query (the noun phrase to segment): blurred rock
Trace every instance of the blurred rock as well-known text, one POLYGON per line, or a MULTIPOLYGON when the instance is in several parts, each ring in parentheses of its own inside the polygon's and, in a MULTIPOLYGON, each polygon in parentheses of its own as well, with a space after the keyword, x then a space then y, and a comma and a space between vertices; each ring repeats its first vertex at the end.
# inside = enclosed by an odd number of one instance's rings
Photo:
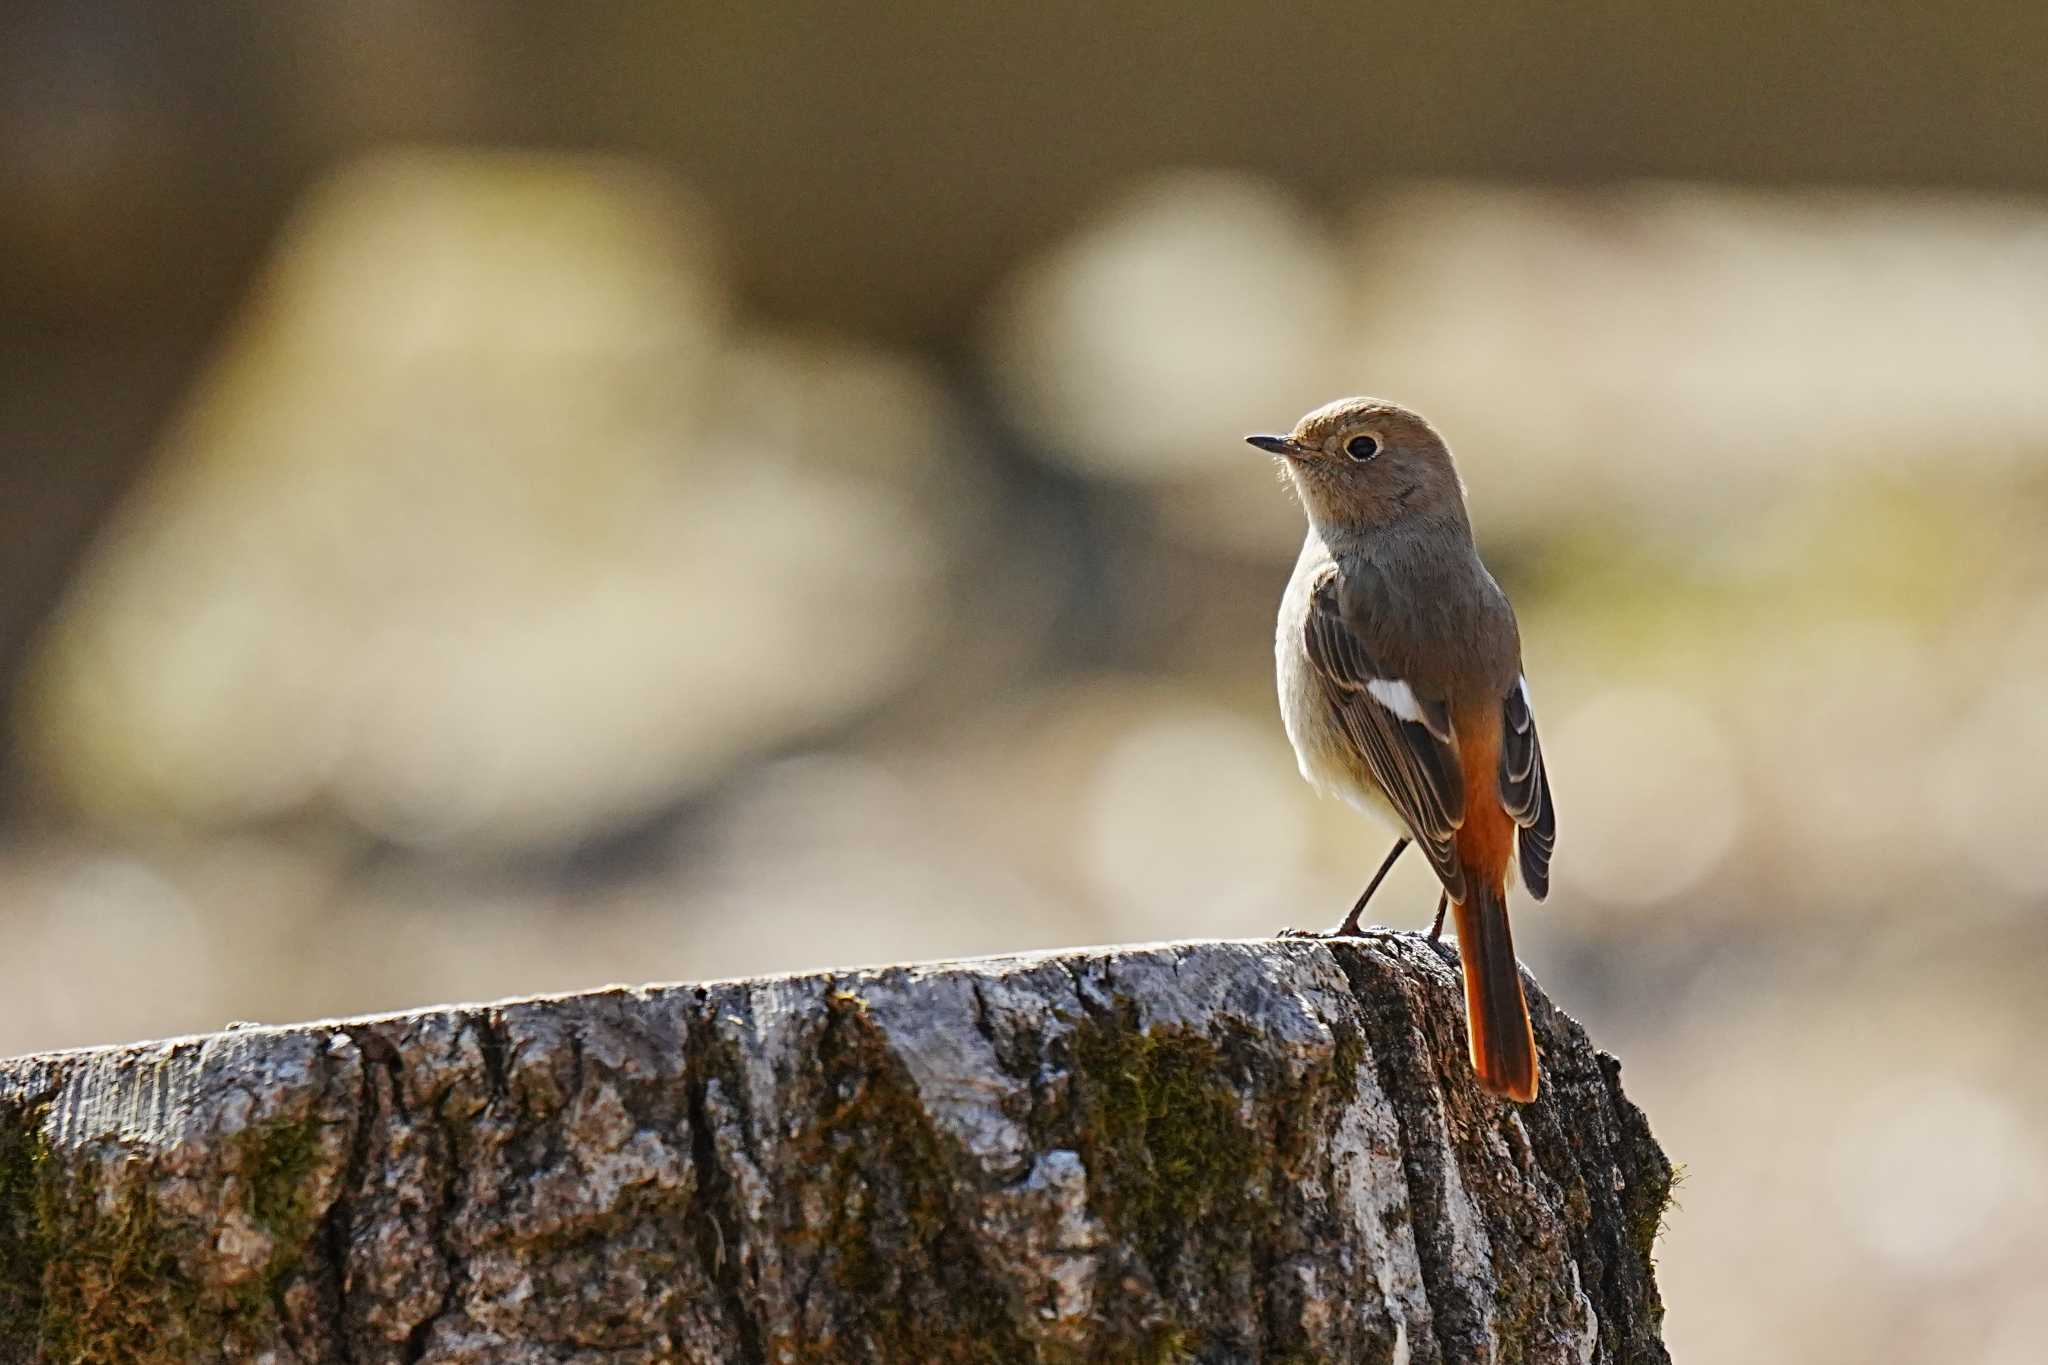
POLYGON ((1561 823, 1571 825, 1573 857, 1559 862, 1559 889, 1592 894, 1608 902, 1641 906, 1668 900, 1698 886, 1734 848, 1746 806, 1733 747, 1717 718, 1679 693, 1642 689, 1614 689, 1584 701, 1559 718, 1544 747, 1570 759, 1552 765, 1561 823))
POLYGON ((1812 191, 1801 195, 1654 183, 1594 193, 1449 183, 1387 186, 1363 199, 1357 212, 1358 312, 1351 367, 1363 385, 1429 412, 1457 450, 1485 525, 1533 539, 1546 525, 1628 507, 1680 525, 1753 509, 1761 486, 1914 470, 1995 478, 2048 444, 2040 375, 2048 372, 2048 208, 2035 201, 1812 191))
MULTIPOLYGON (((1954 930, 1951 907, 1939 901, 1918 906, 1931 930, 1921 950, 1892 960, 1883 932, 1865 924, 1802 937, 1798 926, 1719 957, 1736 970, 1708 971, 1682 993, 1658 992, 1621 1038, 1633 1092, 1691 1143, 1658 1270, 1670 1293, 1669 1341, 1676 1359, 1826 1361, 1933 1360, 2005 1365, 2005 1354, 1977 1352, 2011 1333, 2005 1310, 2034 1294, 2048 1246, 2048 1149, 2042 1142, 2048 1098, 2034 1083, 2048 1004, 2037 983, 2041 936, 2031 933, 1994 942, 1954 930)), ((1796 922, 1802 907, 1787 902, 1780 916, 1796 922)))
POLYGON ((845 717, 901 682, 936 614, 946 563, 944 526, 972 458, 933 378, 917 364, 829 339, 732 334, 713 236, 684 195, 642 168, 607 158, 404 153, 362 162, 311 196, 246 318, 71 599, 48 645, 24 726, 45 777, 99 818, 236 822, 331 801, 366 828, 402 843, 510 846, 571 840, 632 820, 719 776, 742 756, 845 717))
POLYGON ((1938 829, 1954 853, 1987 872, 2022 903, 2037 904, 2048 891, 2048 838, 2042 830, 2043 813, 2048 811, 2048 710, 2041 702, 2039 675, 2005 674, 1976 699, 1941 755, 1930 790, 1938 829))
POLYGON ((1967 1277, 1982 1272, 2030 1239, 2048 1184, 2042 1150, 2009 1101, 1939 1074, 1906 1073, 1863 1095, 1835 1120, 1828 1163, 1832 1195, 1861 1252, 1891 1262, 1898 1273, 1923 1278, 1967 1277))
POLYGON ((1052 253, 1024 266, 985 317, 984 346, 989 371, 1013 419, 1033 434, 1042 453, 1088 474, 1162 487, 1179 522, 1258 551, 1284 532, 1294 509, 1283 497, 1248 498, 1266 475, 1265 464, 1240 443, 1244 433, 1289 427, 1301 413, 1346 389, 1338 353, 1347 303, 1339 255, 1328 233, 1288 192, 1254 177, 1210 170, 1148 181, 1107 207, 1052 253))
MULTIPOLYGON (((197 902, 157 868, 133 853, 97 850, 78 858, 44 858, 5 881, 9 902, 28 911, 10 921, 9 938, 14 987, 0 1013, 0 1030, 12 1039, 40 1038, 79 1043, 110 1037, 135 1036, 162 1029, 167 1012, 157 994, 167 990, 196 1003, 214 1000, 232 963, 207 924, 210 908, 197 902), (91 962, 91 974, 83 980, 77 964, 91 962)), ((193 1026, 221 1022, 202 1011, 179 1021, 193 1026)))
POLYGON ((1162 686, 1097 691, 1072 698, 1072 705, 1095 712, 1084 724, 1115 724, 1118 732, 1105 736, 1080 799, 1085 821, 1080 840, 1082 864, 1118 940, 1265 934, 1312 909, 1302 891, 1309 875, 1311 823, 1303 811, 1309 799, 1283 747, 1273 741, 1272 727, 1162 686))

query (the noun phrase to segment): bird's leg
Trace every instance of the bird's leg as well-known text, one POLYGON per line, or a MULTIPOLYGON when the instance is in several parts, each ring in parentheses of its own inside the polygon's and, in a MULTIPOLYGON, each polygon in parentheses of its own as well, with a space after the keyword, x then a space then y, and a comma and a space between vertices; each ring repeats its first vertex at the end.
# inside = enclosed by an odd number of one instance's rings
POLYGON ((1338 929, 1318 933, 1282 929, 1281 937, 1303 937, 1328 938, 1361 936, 1360 918, 1372 896, 1410 842, 1406 836, 1398 839, 1388 855, 1338 929))
POLYGON ((1448 891, 1441 893, 1433 924, 1428 937, 1430 942, 1434 943, 1439 941, 1448 905, 1448 891))
POLYGON ((1352 937, 1360 934, 1360 918, 1372 896, 1410 843, 1408 837, 1400 837, 1353 906, 1340 927, 1335 932, 1336 937, 1352 937))

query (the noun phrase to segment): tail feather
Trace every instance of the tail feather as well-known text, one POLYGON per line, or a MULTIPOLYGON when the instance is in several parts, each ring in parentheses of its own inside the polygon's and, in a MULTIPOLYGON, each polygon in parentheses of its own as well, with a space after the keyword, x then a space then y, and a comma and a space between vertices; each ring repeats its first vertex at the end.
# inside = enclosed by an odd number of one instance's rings
POLYGON ((1468 883, 1474 888, 1466 901, 1455 904, 1456 928, 1463 973, 1472 1065, 1484 1089, 1519 1102, 1533 1101, 1538 1089, 1538 1067, 1533 1032, 1512 942, 1504 888, 1475 878, 1468 883))

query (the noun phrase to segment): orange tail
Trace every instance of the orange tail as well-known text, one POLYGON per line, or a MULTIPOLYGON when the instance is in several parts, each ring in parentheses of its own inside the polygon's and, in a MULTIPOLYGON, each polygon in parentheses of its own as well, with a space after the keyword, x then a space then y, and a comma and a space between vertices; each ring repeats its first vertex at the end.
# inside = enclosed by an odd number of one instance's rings
POLYGON ((1533 1032, 1511 938, 1504 887, 1478 885, 1466 902, 1455 904, 1455 921, 1463 972, 1472 1065, 1483 1088, 1518 1102, 1532 1102, 1538 1090, 1538 1069, 1533 1032))

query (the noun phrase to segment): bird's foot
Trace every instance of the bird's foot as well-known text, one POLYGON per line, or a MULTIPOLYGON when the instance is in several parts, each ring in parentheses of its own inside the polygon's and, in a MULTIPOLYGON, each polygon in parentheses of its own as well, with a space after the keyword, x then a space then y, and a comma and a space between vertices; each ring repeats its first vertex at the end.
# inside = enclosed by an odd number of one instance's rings
POLYGON ((1275 938, 1326 941, 1353 939, 1360 940, 1393 937, 1398 931, 1380 927, 1362 927, 1355 922, 1348 922, 1335 928, 1320 930, 1302 929, 1283 927, 1276 932, 1275 938))

